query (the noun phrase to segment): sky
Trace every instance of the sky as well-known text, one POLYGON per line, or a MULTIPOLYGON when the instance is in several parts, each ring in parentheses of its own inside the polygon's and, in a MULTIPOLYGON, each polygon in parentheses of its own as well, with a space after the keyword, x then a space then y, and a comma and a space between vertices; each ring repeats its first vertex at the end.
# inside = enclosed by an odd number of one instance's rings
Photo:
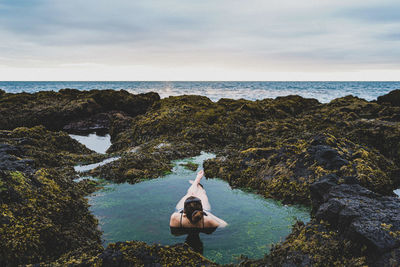
POLYGON ((400 1, 372 0, 219 0, 145 0, 141 1, 133 0, 0 0, 0 80, 109 80, 113 81, 176 80, 258 80, 274 81, 283 80, 400 80, 400 1))

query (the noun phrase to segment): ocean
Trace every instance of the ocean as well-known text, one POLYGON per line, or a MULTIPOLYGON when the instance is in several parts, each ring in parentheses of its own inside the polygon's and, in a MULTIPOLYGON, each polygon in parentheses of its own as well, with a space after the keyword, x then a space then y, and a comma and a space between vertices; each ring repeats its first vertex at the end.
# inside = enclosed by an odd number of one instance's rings
POLYGON ((376 100, 378 96, 385 94, 395 89, 400 89, 400 81, 394 82, 299 82, 292 81, 288 82, 281 81, 273 82, 258 81, 250 82, 240 82, 228 81, 214 82, 194 81, 184 82, 176 81, 154 82, 148 81, 144 82, 138 81, 87 81, 83 82, 77 81, 47 81, 43 82, 13 81, 0 81, 0 88, 10 93, 46 91, 57 91, 64 88, 73 88, 81 90, 100 89, 109 89, 118 90, 123 89, 135 94, 153 91, 159 93, 162 98, 175 95, 192 94, 207 96, 213 101, 217 101, 221 98, 243 99, 255 100, 267 98, 275 98, 279 96, 298 95, 308 98, 314 98, 323 103, 327 103, 336 98, 348 95, 353 95, 370 101, 376 100))

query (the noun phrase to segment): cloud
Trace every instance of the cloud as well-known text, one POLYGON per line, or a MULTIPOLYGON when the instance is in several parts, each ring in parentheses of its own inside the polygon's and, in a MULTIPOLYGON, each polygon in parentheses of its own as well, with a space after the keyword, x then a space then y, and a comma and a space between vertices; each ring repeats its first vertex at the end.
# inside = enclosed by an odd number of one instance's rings
POLYGON ((338 16, 343 16, 348 18, 352 20, 360 20, 368 24, 373 23, 391 23, 395 22, 396 23, 400 22, 400 18, 399 14, 400 8, 400 3, 396 2, 382 2, 375 5, 367 6, 358 6, 353 8, 345 9, 339 9, 337 13, 338 16))
POLYGON ((114 66, 153 66, 157 68, 169 67, 180 68, 199 66, 251 71, 335 71, 386 68, 400 68, 400 53, 398 47, 400 27, 400 5, 393 1, 382 2, 374 0, 323 1, 255 0, 244 1, 234 0, 205 0, 201 1, 177 0, 151 0, 143 1, 113 0, 59 1, 55 0, 19 1, 0 1, 0 64, 12 67, 41 67, 46 68, 87 64, 114 66))

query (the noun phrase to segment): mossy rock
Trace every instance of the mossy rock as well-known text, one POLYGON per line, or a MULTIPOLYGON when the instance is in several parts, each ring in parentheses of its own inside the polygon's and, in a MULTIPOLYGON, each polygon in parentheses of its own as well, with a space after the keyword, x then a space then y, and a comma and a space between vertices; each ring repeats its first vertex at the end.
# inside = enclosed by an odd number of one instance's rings
POLYGON ((100 253, 94 254, 88 253, 90 254, 75 252, 64 256, 52 264, 56 265, 81 266, 149 266, 218 266, 218 265, 202 256, 202 255, 192 250, 188 245, 182 244, 178 244, 171 246, 164 246, 156 244, 151 245, 138 241, 129 241, 125 242, 110 243, 107 248, 100 253))
POLYGON ((89 247, 96 249, 101 249, 101 233, 97 229, 97 220, 89 213, 87 202, 83 199, 84 193, 64 173, 51 169, 41 169, 32 174, 26 174, 19 172, 6 172, 0 171, 0 176, 4 190, 0 194, 1 198, 0 231, 0 266, 6 266, 53 261, 65 253, 78 248, 89 247))
POLYGON ((196 171, 198 168, 199 164, 197 164, 192 162, 189 162, 185 163, 181 163, 180 165, 187 169, 192 171, 196 171))
POLYGON ((11 131, 4 130, 0 130, 0 141, 16 148, 14 150, 8 152, 17 157, 32 160, 35 168, 46 167, 61 167, 72 166, 79 162, 94 162, 99 161, 105 157, 90 150, 80 143, 71 137, 66 133, 61 131, 57 132, 50 131, 42 126, 36 126, 31 128, 19 127, 11 131))
POLYGON ((52 130, 60 130, 65 125, 71 122, 84 119, 99 113, 114 111, 121 111, 131 116, 145 113, 152 105, 160 99, 159 95, 155 93, 150 93, 134 95, 122 90, 118 91, 114 90, 101 90, 81 91, 70 89, 63 89, 58 92, 48 91, 44 91, 31 94, 27 93, 9 94, 2 94, 0 101, 0 129, 12 129, 23 126, 28 127, 39 125, 43 125, 52 130))
POLYGON ((400 107, 400 90, 398 89, 396 90, 394 90, 385 95, 381 96, 378 97, 377 102, 381 104, 386 103, 390 104, 391 105, 400 107))
POLYGON ((354 176, 360 184, 375 192, 390 195, 396 187, 396 166, 392 161, 388 160, 378 152, 355 144, 348 140, 337 138, 328 134, 316 136, 307 140, 291 138, 269 147, 263 148, 250 148, 237 153, 232 153, 226 157, 219 157, 208 160, 204 163, 205 175, 209 177, 217 177, 227 180, 233 187, 250 187, 266 197, 270 197, 290 203, 310 204, 310 193, 309 186, 323 176, 332 173, 342 176, 354 176))

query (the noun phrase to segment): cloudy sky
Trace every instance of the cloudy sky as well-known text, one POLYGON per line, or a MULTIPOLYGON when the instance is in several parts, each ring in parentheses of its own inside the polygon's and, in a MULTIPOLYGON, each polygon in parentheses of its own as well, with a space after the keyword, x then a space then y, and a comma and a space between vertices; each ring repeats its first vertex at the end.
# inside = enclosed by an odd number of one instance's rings
POLYGON ((0 80, 400 80, 400 1, 370 0, 218 0, 107 0, 0 0, 0 80))

